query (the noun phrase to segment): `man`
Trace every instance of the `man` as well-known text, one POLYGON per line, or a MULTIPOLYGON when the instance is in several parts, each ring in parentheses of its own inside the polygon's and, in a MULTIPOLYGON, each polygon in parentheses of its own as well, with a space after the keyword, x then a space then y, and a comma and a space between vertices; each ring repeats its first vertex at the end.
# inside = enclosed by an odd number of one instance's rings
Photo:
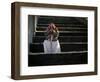
POLYGON ((58 39, 59 33, 58 28, 54 25, 56 24, 53 23, 49 24, 49 25, 46 30, 46 41, 45 39, 43 44, 44 46, 44 52, 47 53, 60 53, 61 52, 60 45, 58 39))

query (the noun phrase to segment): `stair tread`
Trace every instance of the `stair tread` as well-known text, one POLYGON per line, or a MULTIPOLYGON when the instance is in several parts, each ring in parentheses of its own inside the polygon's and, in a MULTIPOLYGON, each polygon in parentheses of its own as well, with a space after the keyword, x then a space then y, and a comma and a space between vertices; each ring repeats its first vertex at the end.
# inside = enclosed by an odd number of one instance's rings
MULTIPOLYGON (((76 37, 74 38, 83 37, 88 37, 86 36, 59 36, 59 38, 65 38, 72 37, 70 38, 76 37)), ((40 38, 45 38, 47 36, 33 36, 33 38, 37 38, 35 37, 40 38)))
MULTIPOLYGON (((60 31, 59 34, 62 33, 87 33, 87 31, 60 31)), ((43 34, 47 32, 45 31, 40 31, 38 32, 38 31, 34 33, 43 33, 43 34)))
MULTIPOLYGON (((62 54, 66 54, 79 53, 87 53, 89 51, 84 50, 82 51, 71 51, 58 53, 49 53, 48 54, 49 55, 50 54, 50 55, 55 54, 60 54, 58 55, 62 54)), ((34 53, 30 52, 29 55, 47 55, 47 54, 47 53, 41 52, 42 53, 34 53)))
MULTIPOLYGON (((67 26, 86 26, 83 24, 84 25, 77 23, 72 23, 74 24, 70 23, 69 24, 67 23, 59 23, 57 24, 57 23, 54 25, 59 26, 57 25, 67 26)), ((37 26, 42 26, 43 25, 48 26, 50 24, 44 23, 45 24, 41 23, 42 24, 39 23, 38 22, 37 26)))
MULTIPOLYGON (((61 28, 57 27, 59 30, 60 31, 87 31, 87 28, 77 28, 73 27, 75 28, 71 27, 59 27, 61 28)), ((36 28, 36 31, 45 31, 46 30, 46 26, 45 28, 41 27, 43 28, 39 27, 41 28, 36 28)))
MULTIPOLYGON (((58 38, 59 42, 87 42, 87 36, 75 36, 77 37, 71 36, 59 36, 58 38)), ((33 43, 37 42, 38 43, 43 42, 46 38, 46 36, 33 36, 33 43)))
MULTIPOLYGON (((76 45, 81 44, 87 44, 87 42, 60 42, 61 46, 63 44, 78 44, 76 45)), ((38 45, 42 45, 43 43, 44 42, 40 43, 32 43, 30 44, 38 45)))
MULTIPOLYGON (((74 51, 78 51, 87 50, 87 43, 83 44, 81 43, 79 44, 60 44, 61 50, 61 52, 74 51)), ((30 52, 35 52, 33 53, 38 52, 44 52, 43 44, 32 44, 34 43, 30 44, 30 52)))
MULTIPOLYGON (((84 30, 80 31, 81 30, 77 31, 72 31, 74 30, 70 31, 59 31, 59 33, 87 33, 87 31, 82 31, 84 30)), ((35 33, 45 33, 47 31, 38 31, 35 33)))
MULTIPOLYGON (((79 26, 75 25, 77 26, 75 28, 70 26, 68 26, 56 27, 59 29, 86 29, 88 28, 83 28, 79 26)), ((40 28, 44 29, 48 27, 37 26, 39 27, 35 27, 39 29, 40 28)))
MULTIPOLYGON (((87 32, 77 32, 79 33, 75 32, 71 31, 72 32, 59 32, 59 36, 87 36, 87 32)), ((37 32, 36 31, 35 36, 45 36, 45 32, 37 32)))
POLYGON ((44 55, 46 54, 42 55, 30 55, 29 53, 28 61, 29 59, 28 66, 42 66, 55 65, 70 65, 74 64, 72 65, 79 64, 87 64, 88 62, 87 58, 88 60, 88 54, 87 56, 88 52, 83 52, 85 53, 71 53, 61 54, 63 53, 57 54, 52 55, 54 54, 48 54, 44 55))

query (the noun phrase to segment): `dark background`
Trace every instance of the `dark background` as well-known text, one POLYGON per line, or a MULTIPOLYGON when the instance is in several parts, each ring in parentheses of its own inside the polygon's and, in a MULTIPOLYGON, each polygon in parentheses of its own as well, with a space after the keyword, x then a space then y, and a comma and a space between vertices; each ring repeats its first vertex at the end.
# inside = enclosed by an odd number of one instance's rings
POLYGON ((49 16, 37 16, 29 15, 28 18, 28 41, 29 48, 28 59, 28 66, 39 66, 56 65, 65 65, 82 64, 87 64, 88 54, 88 48, 87 50, 88 45, 87 34, 88 34, 87 23, 88 22, 87 18, 79 17, 65 17, 49 16), (59 38, 58 38, 60 43, 61 49, 61 53, 49 54, 44 54, 43 45, 43 41, 44 41, 46 36, 45 35, 45 31, 48 26, 52 21, 55 25, 56 25, 60 32, 59 34, 59 38))

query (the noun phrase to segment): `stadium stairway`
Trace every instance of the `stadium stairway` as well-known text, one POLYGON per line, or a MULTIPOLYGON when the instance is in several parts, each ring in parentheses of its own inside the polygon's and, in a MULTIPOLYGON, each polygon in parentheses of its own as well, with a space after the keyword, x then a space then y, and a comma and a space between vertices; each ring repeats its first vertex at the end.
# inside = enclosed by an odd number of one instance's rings
POLYGON ((48 25, 48 23, 47 21, 53 20, 51 18, 47 17, 40 17, 40 18, 37 25, 36 32, 33 34, 35 34, 32 39, 33 39, 33 41, 29 46, 29 54, 30 52, 29 61, 29 66, 47 65, 51 65, 55 64, 53 65, 62 64, 74 64, 87 63, 87 46, 88 48, 87 44, 88 40, 87 39, 87 26, 86 24, 87 20, 81 18, 77 18, 71 17, 73 18, 68 17, 67 19, 63 18, 62 17, 62 21, 61 18, 54 20, 53 21, 59 30, 59 37, 58 39, 60 43, 61 48, 61 52, 63 53, 59 54, 64 56, 64 57, 59 56, 58 57, 56 53, 55 56, 51 57, 50 58, 50 54, 46 55, 44 56, 46 57, 42 57, 43 55, 44 54, 40 55, 42 54, 38 55, 40 54, 37 55, 37 53, 42 53, 44 52, 43 45, 43 41, 44 41, 46 37, 45 35, 45 31, 48 25), (43 63, 31 63, 33 62, 37 62, 40 61, 43 63), (49 60, 46 62, 42 61, 44 60, 49 60), (66 56, 65 58, 65 54, 66 55, 68 55, 68 57, 66 56), (62 60, 63 58, 63 62, 62 60), (73 62, 72 60, 73 58, 73 62), (58 61, 59 59, 59 63, 58 61), (65 53, 66 51, 66 54, 65 53), (36 58, 38 59, 35 59, 36 58), (82 61, 84 62, 81 62, 82 61), (61 63, 62 62, 64 63, 61 63))

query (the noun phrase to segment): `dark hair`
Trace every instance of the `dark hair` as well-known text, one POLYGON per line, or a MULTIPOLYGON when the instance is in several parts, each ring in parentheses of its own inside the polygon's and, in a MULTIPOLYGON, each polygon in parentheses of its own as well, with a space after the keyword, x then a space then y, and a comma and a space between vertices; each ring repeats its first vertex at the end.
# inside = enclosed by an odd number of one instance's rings
POLYGON ((57 40, 59 35, 59 33, 58 29, 54 23, 50 23, 46 31, 47 40, 48 39, 50 39, 52 34, 53 37, 53 40, 57 40))

